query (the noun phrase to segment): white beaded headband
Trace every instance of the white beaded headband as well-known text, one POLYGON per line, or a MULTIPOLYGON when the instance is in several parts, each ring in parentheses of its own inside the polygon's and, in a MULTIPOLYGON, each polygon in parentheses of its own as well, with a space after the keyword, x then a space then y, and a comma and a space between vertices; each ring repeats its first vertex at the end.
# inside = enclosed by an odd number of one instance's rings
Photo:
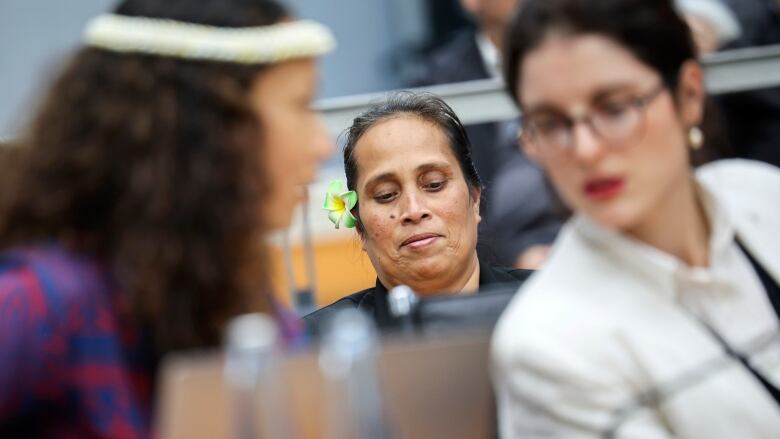
POLYGON ((306 20, 286 22, 265 26, 237 28, 219 27, 162 19, 124 16, 115 14, 105 14, 93 18, 85 28, 84 41, 87 46, 118 52, 139 53, 189 59, 218 61, 245 64, 261 64, 274 63, 292 59, 322 55, 335 48, 335 40, 329 29, 321 24, 306 20))

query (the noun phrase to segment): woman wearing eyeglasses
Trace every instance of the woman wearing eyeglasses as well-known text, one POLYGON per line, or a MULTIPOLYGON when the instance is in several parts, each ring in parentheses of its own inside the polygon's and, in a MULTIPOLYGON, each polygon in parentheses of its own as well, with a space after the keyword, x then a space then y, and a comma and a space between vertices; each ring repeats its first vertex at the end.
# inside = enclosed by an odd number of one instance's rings
POLYGON ((526 284, 502 317, 494 335, 493 352, 502 437, 776 438, 780 436, 780 338, 778 328, 780 261, 780 171, 768 165, 745 161, 723 161, 692 170, 690 154, 707 143, 702 132, 705 96, 702 69, 696 60, 690 31, 668 0, 528 0, 514 21, 507 40, 506 81, 524 115, 523 149, 544 168, 565 203, 575 212, 557 240, 547 265, 526 284))

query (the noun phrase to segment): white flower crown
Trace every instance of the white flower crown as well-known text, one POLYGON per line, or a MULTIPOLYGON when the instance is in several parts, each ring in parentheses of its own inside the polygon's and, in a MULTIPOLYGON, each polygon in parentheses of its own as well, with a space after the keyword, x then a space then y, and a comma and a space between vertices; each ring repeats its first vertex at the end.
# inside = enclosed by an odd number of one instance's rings
POLYGON ((286 22, 265 26, 238 28, 217 27, 162 19, 124 16, 115 14, 104 14, 94 18, 87 24, 84 35, 84 41, 87 46, 118 52, 140 53, 188 59, 220 61, 244 64, 260 64, 275 63, 291 59, 316 56, 330 52, 335 46, 335 40, 329 29, 321 24, 306 20, 286 22))

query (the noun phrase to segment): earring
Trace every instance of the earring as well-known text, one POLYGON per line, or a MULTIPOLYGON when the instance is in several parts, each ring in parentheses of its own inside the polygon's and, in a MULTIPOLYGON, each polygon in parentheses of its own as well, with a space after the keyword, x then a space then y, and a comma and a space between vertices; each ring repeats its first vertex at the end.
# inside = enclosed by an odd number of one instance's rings
POLYGON ((703 133, 699 127, 695 126, 691 127, 688 133, 688 138, 690 147, 694 150, 700 150, 703 144, 704 138, 703 133))

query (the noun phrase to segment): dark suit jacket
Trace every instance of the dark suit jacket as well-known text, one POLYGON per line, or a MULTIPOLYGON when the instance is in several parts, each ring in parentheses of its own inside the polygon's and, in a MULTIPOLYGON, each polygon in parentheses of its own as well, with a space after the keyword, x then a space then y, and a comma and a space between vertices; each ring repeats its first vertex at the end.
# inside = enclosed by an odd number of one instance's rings
MULTIPOLYGON (((473 30, 466 30, 456 35, 451 42, 432 53, 422 72, 410 85, 414 87, 419 87, 484 79, 488 79, 490 76, 476 42, 476 36, 473 30)), ((511 144, 507 144, 506 139, 502 139, 501 124, 497 123, 484 123, 466 126, 466 130, 472 145, 472 157, 477 170, 485 185, 489 186, 504 157, 515 147, 511 144)))
MULTIPOLYGON (((727 155, 759 160, 780 166, 780 101, 780 87, 728 94, 717 96, 716 100, 720 105, 726 124, 730 148, 727 155)), ((723 0, 735 13, 742 27, 742 36, 723 49, 729 49, 780 44, 780 11, 775 0, 723 0)))
MULTIPOLYGON (((322 328, 338 311, 349 308, 357 309, 370 315, 379 328, 386 328, 391 325, 392 319, 387 302, 388 289, 377 279, 375 286, 347 296, 304 317, 304 322, 309 332, 316 335, 320 333, 322 328)), ((480 288, 487 285, 505 283, 516 283, 518 286, 531 275, 534 271, 507 268, 489 265, 479 260, 480 272, 479 282, 480 288)))
POLYGON ((488 198, 497 201, 490 204, 487 211, 487 220, 491 227, 494 243, 493 247, 497 262, 506 265, 513 265, 516 259, 522 252, 535 245, 547 245, 553 242, 567 217, 568 213, 548 182, 542 170, 520 152, 512 156, 498 172, 494 184, 487 193, 488 198))

